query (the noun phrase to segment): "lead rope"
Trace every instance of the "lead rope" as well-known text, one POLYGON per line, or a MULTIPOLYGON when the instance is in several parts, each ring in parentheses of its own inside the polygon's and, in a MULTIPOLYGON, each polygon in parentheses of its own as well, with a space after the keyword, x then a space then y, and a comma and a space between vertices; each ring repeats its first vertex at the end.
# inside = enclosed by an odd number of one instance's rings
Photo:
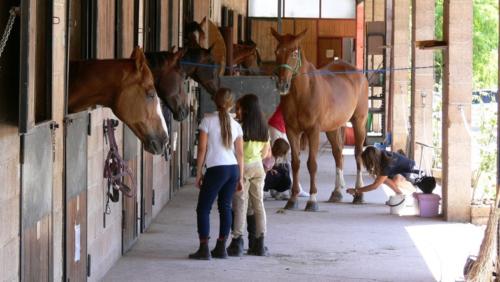
POLYGON ((0 59, 4 51, 6 44, 8 40, 15 21, 15 19, 19 12, 19 7, 12 7, 9 12, 10 14, 9 18, 6 25, 4 32, 0 41, 0 59))
POLYGON ((119 191, 122 191, 123 194, 128 197, 134 197, 136 194, 136 186, 131 171, 124 160, 120 156, 114 133, 115 129, 118 125, 118 121, 111 119, 106 119, 104 122, 104 128, 106 140, 110 147, 104 166, 103 178, 107 178, 107 186, 108 190, 107 194, 106 211, 105 209, 106 214, 110 214, 109 201, 115 202, 119 202, 119 191), (124 177, 129 176, 131 187, 130 187, 123 183, 124 177))

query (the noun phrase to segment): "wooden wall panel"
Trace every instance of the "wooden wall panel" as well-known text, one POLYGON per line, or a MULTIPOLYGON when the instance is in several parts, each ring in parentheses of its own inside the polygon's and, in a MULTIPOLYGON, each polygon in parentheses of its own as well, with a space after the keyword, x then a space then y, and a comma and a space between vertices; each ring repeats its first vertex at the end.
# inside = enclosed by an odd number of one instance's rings
POLYGON ((221 3, 222 6, 225 6, 235 11, 235 13, 237 13, 245 15, 247 14, 247 1, 235 0, 222 0, 221 3))
POLYGON ((319 19, 318 22, 318 36, 323 37, 356 37, 356 19, 336 19, 332 20, 328 19, 319 19))
POLYGON ((169 19, 169 0, 161 0, 161 9, 160 36, 160 50, 168 50, 169 46, 169 27, 168 23, 169 19))
POLYGON ((194 6, 193 4, 194 10, 194 21, 197 21, 199 24, 205 16, 208 20, 209 16, 210 6, 210 1, 204 0, 194 0, 194 6))
POLYGON ((179 46, 179 14, 180 4, 180 0, 173 0, 173 9, 172 13, 173 17, 172 22, 173 23, 172 30, 173 37, 172 40, 173 40, 172 45, 175 46, 179 46))
POLYGON ((317 24, 316 20, 306 19, 304 20, 295 20, 295 33, 297 34, 301 32, 306 29, 307 29, 306 35, 302 41, 301 46, 303 49, 306 57, 309 62, 316 64, 317 60, 317 24))
POLYGON ((130 57, 134 47, 134 13, 135 15, 134 6, 134 0, 122 0, 122 30, 123 34, 122 36, 123 40, 122 45, 123 50, 122 55, 126 58, 130 57))
POLYGON ((104 58, 113 58, 115 50, 114 38, 115 28, 115 1, 98 1, 97 14, 98 12, 97 24, 98 28, 97 37, 97 58, 103 59, 104 58))
POLYGON ((275 21, 267 20, 251 20, 252 30, 252 40, 256 43, 259 48, 260 54, 263 61, 275 61, 275 56, 274 51, 277 45, 277 41, 272 36, 270 30, 271 27, 277 29, 277 24, 275 21))
MULTIPOLYGON (((286 19, 282 20, 282 29, 281 33, 284 34, 295 34, 295 21, 292 19, 286 19)), ((272 38, 275 40, 273 36, 272 38)))

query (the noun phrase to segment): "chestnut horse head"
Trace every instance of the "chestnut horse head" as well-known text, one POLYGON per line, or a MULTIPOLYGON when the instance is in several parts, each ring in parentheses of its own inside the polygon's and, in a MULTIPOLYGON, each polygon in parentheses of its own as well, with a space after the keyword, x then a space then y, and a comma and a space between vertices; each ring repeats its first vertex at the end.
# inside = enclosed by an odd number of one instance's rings
POLYGON ((180 61, 186 52, 183 48, 174 53, 172 48, 170 52, 146 52, 145 54, 155 80, 155 86, 158 92, 159 97, 166 103, 172 113, 175 120, 180 121, 184 120, 188 116, 190 107, 188 96, 184 90, 184 85, 185 73, 180 65, 180 61))
POLYGON ((159 155, 163 152, 168 139, 167 127, 161 110, 160 101, 155 89, 153 76, 147 65, 146 58, 141 49, 136 47, 133 52, 130 59, 119 59, 76 61, 70 62, 68 108, 70 112, 77 112, 98 105, 106 106, 112 109, 113 113, 129 127, 141 141, 148 152, 159 155))
POLYGON ((211 52, 213 46, 207 49, 203 48, 198 45, 193 45, 187 48, 187 52, 184 56, 181 64, 186 74, 204 87, 213 97, 219 88, 220 82, 219 77, 218 68, 212 55, 211 52))
POLYGON ((278 41, 278 45, 275 51, 276 59, 276 64, 275 75, 277 75, 277 87, 281 95, 286 95, 289 93, 292 78, 299 74, 299 71, 303 63, 301 57, 300 42, 306 34, 307 30, 302 31, 301 33, 295 36, 290 34, 281 35, 271 27, 271 33, 278 41))
POLYGON ((191 47, 195 45, 204 45, 205 39, 206 39, 206 35, 203 29, 203 27, 206 22, 206 17, 204 17, 204 19, 199 23, 195 21, 190 22, 186 23, 184 33, 185 34, 184 38, 185 46, 190 47, 191 47))

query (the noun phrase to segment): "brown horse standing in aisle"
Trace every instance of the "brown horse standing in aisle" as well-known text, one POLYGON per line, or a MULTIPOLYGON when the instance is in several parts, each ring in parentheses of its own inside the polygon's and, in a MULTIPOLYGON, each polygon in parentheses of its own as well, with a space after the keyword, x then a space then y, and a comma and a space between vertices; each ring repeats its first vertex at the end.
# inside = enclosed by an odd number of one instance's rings
MULTIPOLYGON (((335 186, 329 201, 336 202, 342 199, 341 189, 345 187, 342 171, 343 165, 342 153, 343 145, 340 128, 348 121, 352 123, 355 133, 355 155, 357 167, 356 187, 362 187, 361 166, 361 154, 365 137, 365 128, 368 112, 368 82, 363 74, 356 71, 355 67, 343 62, 336 62, 318 70, 313 64, 307 61, 299 44, 305 35, 307 30, 295 36, 290 34, 282 35, 271 28, 272 35, 279 41, 275 52, 278 78, 277 87, 280 93, 282 109, 286 125, 287 135, 292 149, 293 193, 285 208, 294 209, 298 208, 297 196, 299 192, 299 178, 298 173, 300 165, 299 152, 299 139, 301 134, 305 134, 309 142, 309 156, 307 164, 310 175, 310 198, 306 206, 306 211, 318 211, 316 179, 317 163, 316 159, 319 147, 319 132, 325 132, 331 145, 337 168, 335 186)), ((362 198, 356 197, 353 202, 362 202, 362 198)))
POLYGON ((69 89, 68 106, 69 112, 77 112, 99 105, 111 108, 114 114, 130 128, 141 141, 147 151, 153 154, 162 154, 168 139, 168 133, 166 123, 163 117, 158 96, 155 89, 153 76, 147 65, 145 56, 141 49, 136 47, 133 52, 130 59, 118 59, 71 61, 69 69, 69 89))

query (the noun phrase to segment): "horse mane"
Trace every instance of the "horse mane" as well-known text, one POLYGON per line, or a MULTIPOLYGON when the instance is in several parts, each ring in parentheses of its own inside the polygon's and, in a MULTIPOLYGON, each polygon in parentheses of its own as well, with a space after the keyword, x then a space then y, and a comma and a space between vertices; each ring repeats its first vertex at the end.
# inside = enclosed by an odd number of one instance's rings
POLYGON ((146 52, 145 55, 147 59, 149 65, 151 69, 162 67, 167 61, 171 61, 174 55, 172 52, 166 51, 162 51, 158 52, 146 52))

